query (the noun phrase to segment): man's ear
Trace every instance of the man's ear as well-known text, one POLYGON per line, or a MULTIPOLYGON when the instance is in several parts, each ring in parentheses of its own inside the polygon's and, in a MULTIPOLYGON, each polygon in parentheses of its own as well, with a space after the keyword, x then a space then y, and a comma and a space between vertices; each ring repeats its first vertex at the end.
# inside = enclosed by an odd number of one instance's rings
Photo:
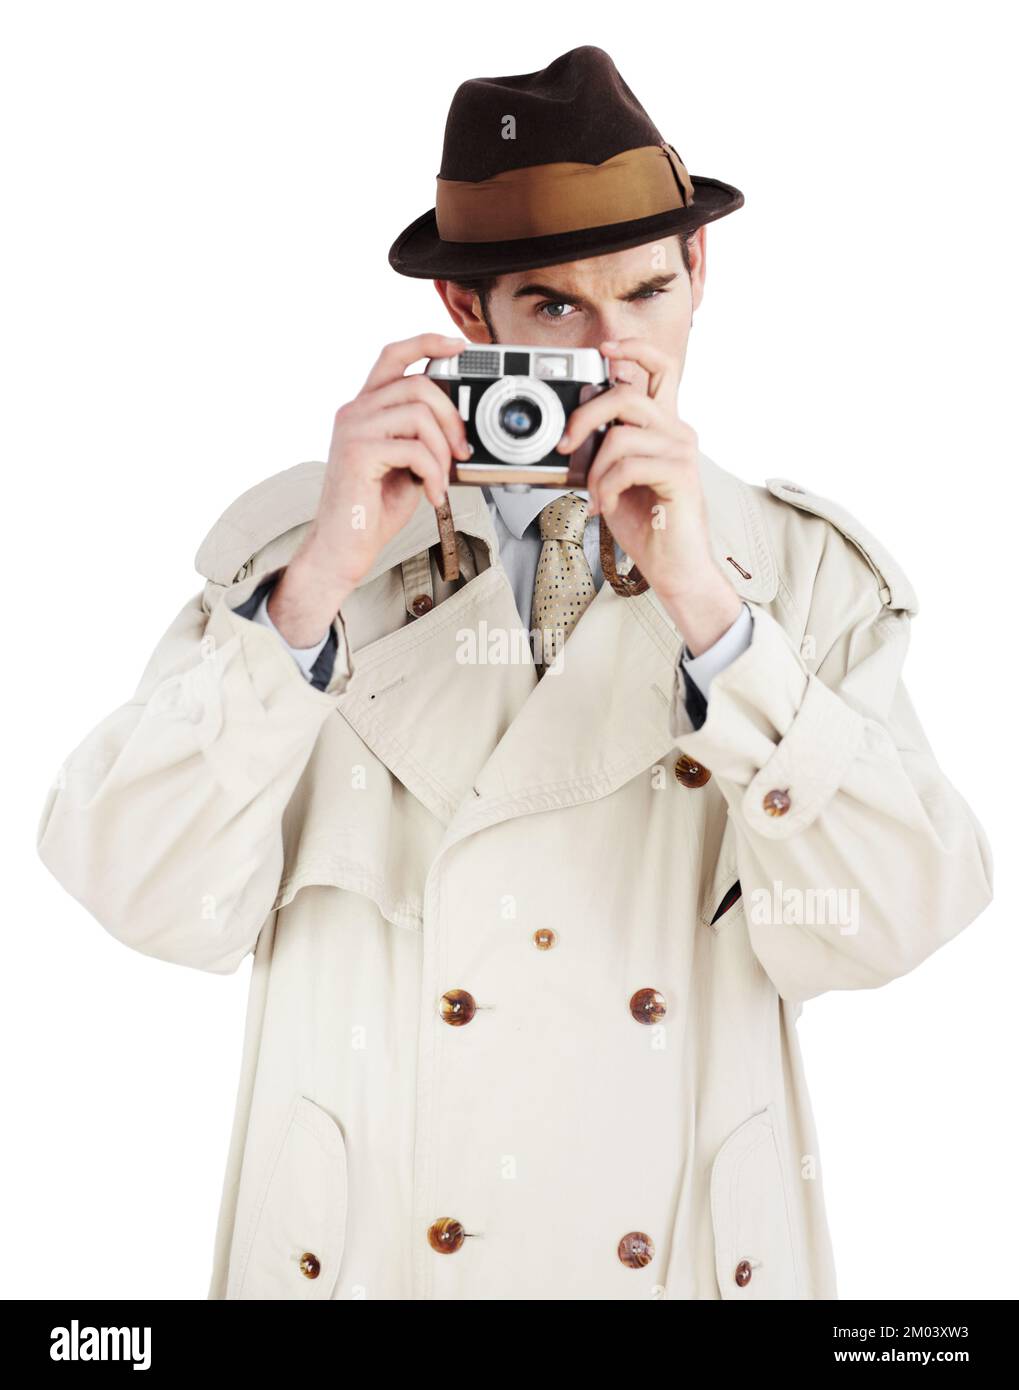
POLYGON ((704 285, 706 274, 706 225, 702 224, 697 230, 689 245, 691 265, 691 313, 699 307, 703 299, 704 285))
POLYGON ((478 295, 473 291, 459 286, 449 280, 434 280, 433 284, 460 333, 470 342, 479 343, 490 343, 492 339, 485 320, 478 295))

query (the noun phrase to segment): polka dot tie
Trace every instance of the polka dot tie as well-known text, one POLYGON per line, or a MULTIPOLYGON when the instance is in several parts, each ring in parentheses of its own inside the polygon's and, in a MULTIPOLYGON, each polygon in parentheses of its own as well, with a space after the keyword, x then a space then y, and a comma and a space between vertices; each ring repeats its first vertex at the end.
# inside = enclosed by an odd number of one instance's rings
POLYGON ((595 595, 594 579, 583 549, 583 539, 588 510, 588 501, 571 493, 556 498, 545 506, 539 515, 539 527, 543 543, 537 565, 531 615, 531 629, 540 635, 534 639, 539 677, 561 650, 580 617, 595 595))

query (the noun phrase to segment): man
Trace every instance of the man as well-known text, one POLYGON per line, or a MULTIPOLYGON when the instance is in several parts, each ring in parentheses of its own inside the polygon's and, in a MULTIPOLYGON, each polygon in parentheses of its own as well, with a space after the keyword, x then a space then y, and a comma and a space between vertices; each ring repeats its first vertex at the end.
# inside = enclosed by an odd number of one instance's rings
POLYGON ((337 411, 328 461, 287 469, 236 499, 207 535, 195 562, 205 581, 158 642, 132 701, 110 714, 72 754, 41 815, 38 852, 55 875, 115 937, 150 956, 225 974, 255 953, 244 1057, 215 1250, 210 1298, 832 1298, 836 1291, 818 1149, 795 1029, 802 1002, 827 990, 874 988, 909 971, 973 920, 991 899, 991 858, 982 828, 938 767, 900 679, 916 597, 896 561, 843 509, 783 479, 749 487, 705 457, 675 407, 691 319, 704 291, 706 223, 741 206, 736 188, 688 173, 601 49, 579 47, 536 74, 463 83, 449 113, 436 204, 393 244, 396 271, 433 280, 464 339, 596 348, 614 364, 616 384, 569 417, 563 457, 607 425, 584 490, 514 493, 448 484, 451 462, 469 457, 464 421, 434 381, 408 368, 466 345, 430 334, 385 348, 356 398, 337 411), (504 657, 526 627, 562 632, 554 667, 504 657), (460 576, 444 578, 436 520, 448 497, 460 576))

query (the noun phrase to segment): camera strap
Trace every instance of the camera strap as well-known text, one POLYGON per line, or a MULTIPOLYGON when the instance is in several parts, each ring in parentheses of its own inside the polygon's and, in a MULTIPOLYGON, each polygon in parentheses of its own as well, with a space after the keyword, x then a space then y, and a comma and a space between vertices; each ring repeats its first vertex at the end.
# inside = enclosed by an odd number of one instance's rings
POLYGON ((615 541, 604 514, 599 513, 599 556, 603 575, 617 595, 626 598, 634 597, 646 591, 649 586, 648 581, 641 574, 636 564, 631 561, 630 569, 623 575, 619 574, 615 561, 615 541))
POLYGON ((442 555, 442 577, 447 582, 453 582, 459 577, 460 569, 456 536, 448 493, 444 497, 442 505, 435 508, 437 525, 442 555))

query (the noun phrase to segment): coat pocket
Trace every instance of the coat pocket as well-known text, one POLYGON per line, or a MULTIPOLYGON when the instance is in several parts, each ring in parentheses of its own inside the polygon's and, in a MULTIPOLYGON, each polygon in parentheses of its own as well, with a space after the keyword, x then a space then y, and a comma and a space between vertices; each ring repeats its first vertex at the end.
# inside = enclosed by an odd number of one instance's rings
POLYGON ((799 1291, 789 1206, 770 1105, 742 1122, 719 1147, 711 1167, 710 1196, 717 1280, 722 1300, 797 1299, 799 1291))
POLYGON ((716 932, 743 915, 743 901, 737 861, 735 836, 730 823, 726 824, 714 868, 710 873, 701 898, 700 917, 701 923, 716 932))
POLYGON ((714 927, 719 921, 741 898, 741 884, 737 878, 732 885, 726 891, 708 922, 708 925, 714 927))
POLYGON ((347 1209, 347 1167, 345 1146, 341 1130, 329 1114, 309 1098, 299 1095, 294 1099, 269 1160, 257 1203, 249 1222, 247 1239, 232 1263, 227 1299, 275 1299, 328 1300, 336 1285, 345 1241, 347 1209))

